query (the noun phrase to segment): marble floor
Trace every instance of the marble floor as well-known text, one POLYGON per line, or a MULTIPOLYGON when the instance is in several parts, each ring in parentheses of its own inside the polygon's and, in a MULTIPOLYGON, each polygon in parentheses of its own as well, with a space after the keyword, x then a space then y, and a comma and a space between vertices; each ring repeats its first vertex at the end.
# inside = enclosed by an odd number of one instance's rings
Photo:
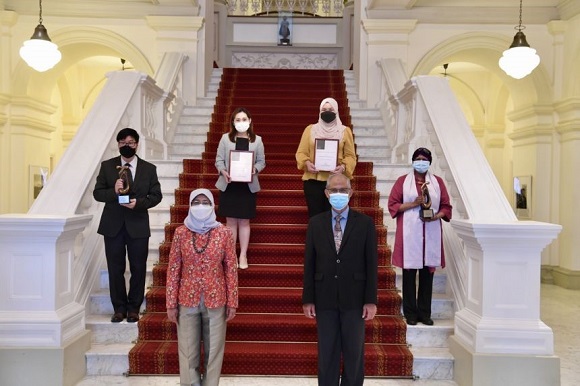
MULTIPOLYGON (((580 291, 569 290, 553 285, 541 285, 541 318, 547 325, 553 329, 554 335, 555 354, 560 357, 561 367, 561 386, 569 386, 580 385, 580 326, 574 322, 580 320, 580 291)), ((117 385, 122 386, 170 386, 179 385, 179 378, 175 376, 151 377, 121 377, 109 376, 107 377, 85 377, 77 386, 117 385)), ((315 386, 317 383, 315 378, 288 378, 266 377, 223 377, 220 382, 220 386, 315 386)), ((456 386, 456 382, 450 381, 422 380, 395 380, 373 379, 365 379, 365 386, 456 386)))

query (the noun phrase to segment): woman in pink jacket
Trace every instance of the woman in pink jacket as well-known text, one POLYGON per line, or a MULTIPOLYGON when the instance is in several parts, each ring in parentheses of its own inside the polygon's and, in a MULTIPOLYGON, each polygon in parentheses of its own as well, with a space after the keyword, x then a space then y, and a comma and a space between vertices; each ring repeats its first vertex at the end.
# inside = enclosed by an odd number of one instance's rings
POLYGON ((190 195, 190 209, 184 224, 176 229, 172 242, 167 275, 166 303, 168 319, 177 324, 180 376, 180 385, 192 385, 217 386, 220 378, 225 345, 226 323, 234 318, 238 304, 238 284, 236 251, 231 230, 216 220, 213 195, 206 189, 196 189, 190 195), (204 373, 200 375, 200 356, 202 339, 204 343, 204 373))

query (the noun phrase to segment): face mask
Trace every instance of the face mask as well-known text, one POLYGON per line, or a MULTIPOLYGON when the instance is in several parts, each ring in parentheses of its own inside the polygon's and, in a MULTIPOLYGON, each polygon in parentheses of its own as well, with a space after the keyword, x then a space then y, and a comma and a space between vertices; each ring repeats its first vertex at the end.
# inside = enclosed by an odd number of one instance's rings
POLYGON ((122 156, 126 158, 131 158, 135 155, 136 151, 136 149, 131 147, 127 145, 126 145, 119 148, 119 151, 122 156))
POLYGON ((190 213, 196 220, 203 221, 208 219, 211 215, 213 211, 213 207, 209 205, 195 205, 190 207, 190 213))
POLYGON ((238 132, 242 133, 246 132, 249 128, 250 126, 250 122, 248 121, 242 121, 240 122, 235 122, 234 124, 235 128, 238 132))
POLYGON ((415 171, 422 174, 427 172, 430 166, 430 165, 429 161, 425 160, 417 160, 413 161, 413 167, 415 171))
POLYGON ((320 116, 323 121, 327 123, 330 123, 336 119, 336 113, 331 111, 324 111, 320 113, 320 116))
POLYGON ((329 195, 329 201, 332 207, 337 211, 339 211, 343 209, 348 205, 349 199, 349 194, 345 193, 333 193, 329 195))

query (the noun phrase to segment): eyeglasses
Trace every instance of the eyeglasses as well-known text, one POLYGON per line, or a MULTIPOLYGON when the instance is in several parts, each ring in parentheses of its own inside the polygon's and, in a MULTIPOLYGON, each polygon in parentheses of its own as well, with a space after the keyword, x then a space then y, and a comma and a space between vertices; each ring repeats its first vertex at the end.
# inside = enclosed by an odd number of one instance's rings
POLYGON ((211 202, 207 201, 201 202, 203 201, 199 201, 196 200, 192 201, 191 206, 200 206, 198 205, 207 206, 212 206, 211 202))
POLYGON ((119 141, 118 144, 121 148, 122 147, 127 145, 131 147, 136 147, 137 143, 138 142, 132 141, 126 141, 128 142, 123 141, 119 141))
POLYGON ((347 194, 349 193, 351 189, 349 188, 335 188, 331 189, 326 189, 329 193, 333 194, 334 193, 340 193, 347 194))

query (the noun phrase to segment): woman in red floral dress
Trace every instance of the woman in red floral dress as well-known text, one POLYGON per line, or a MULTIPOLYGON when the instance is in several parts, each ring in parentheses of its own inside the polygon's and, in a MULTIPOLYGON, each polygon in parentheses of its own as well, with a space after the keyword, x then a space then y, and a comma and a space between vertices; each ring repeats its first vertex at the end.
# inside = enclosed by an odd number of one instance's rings
POLYGON ((177 228, 174 234, 168 265, 166 301, 168 319, 177 324, 180 376, 180 385, 200 385, 209 386, 218 386, 220 377, 224 352, 226 328, 227 322, 234 318, 238 304, 237 258, 231 229, 216 221, 213 196, 208 189, 196 189, 190 195, 190 211, 183 225, 177 228), (202 339, 204 343, 204 374, 199 371, 202 339))

